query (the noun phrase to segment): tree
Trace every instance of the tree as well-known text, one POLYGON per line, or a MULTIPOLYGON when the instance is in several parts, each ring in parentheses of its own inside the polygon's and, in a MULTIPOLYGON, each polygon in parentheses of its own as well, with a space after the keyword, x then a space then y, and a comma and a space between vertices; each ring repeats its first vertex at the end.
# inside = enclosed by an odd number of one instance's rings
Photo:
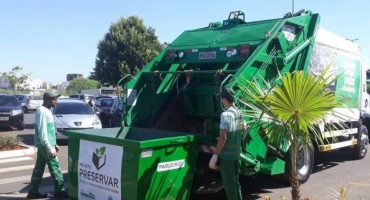
POLYGON ((267 134, 269 144, 278 141, 283 137, 291 143, 287 164, 290 163, 291 174, 292 198, 294 200, 300 199, 299 182, 297 167, 297 151, 302 148, 311 149, 313 154, 312 144, 311 140, 315 140, 318 144, 321 144, 322 139, 315 126, 319 120, 323 119, 329 113, 339 117, 339 115, 332 109, 341 105, 349 99, 339 98, 329 89, 331 82, 336 81, 337 77, 331 79, 334 75, 327 75, 327 69, 318 77, 301 71, 297 71, 280 75, 280 82, 274 86, 267 82, 265 82, 266 87, 261 86, 257 81, 250 81, 240 82, 241 96, 240 102, 246 107, 251 108, 245 111, 245 114, 256 121, 251 122, 251 126, 258 127, 264 127, 263 129, 267 134))
POLYGON ((113 85, 117 84, 120 78, 127 74, 135 75, 140 70, 163 49, 164 46, 159 42, 154 29, 150 27, 148 28, 144 25, 143 20, 136 16, 131 16, 127 18, 121 18, 115 23, 111 24, 108 34, 107 32, 103 39, 98 42, 98 51, 94 70, 88 78, 98 80, 102 83, 107 83, 113 85))
POLYGON ((81 78, 76 78, 71 81, 67 87, 66 90, 69 95, 71 94, 75 94, 80 92, 81 90, 86 89, 96 89, 100 87, 100 83, 98 81, 94 80, 92 80, 80 77, 81 78))
POLYGON ((15 66, 15 67, 10 70, 12 71, 6 72, 2 72, 1 74, 4 78, 9 84, 9 88, 14 92, 16 92, 18 90, 22 90, 22 84, 24 84, 30 75, 32 73, 26 74, 22 74, 18 75, 18 73, 22 71, 23 68, 18 66, 15 66))

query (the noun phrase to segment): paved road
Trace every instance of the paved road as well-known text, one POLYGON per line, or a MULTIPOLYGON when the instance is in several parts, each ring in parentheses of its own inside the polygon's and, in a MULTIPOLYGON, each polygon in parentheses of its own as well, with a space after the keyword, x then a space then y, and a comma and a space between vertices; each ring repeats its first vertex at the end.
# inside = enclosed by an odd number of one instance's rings
MULTIPOLYGON (((309 197, 316 200, 327 199, 339 199, 337 198, 330 198, 340 189, 336 188, 342 185, 350 189, 350 196, 347 200, 366 199, 370 200, 370 155, 368 155, 362 160, 351 160, 349 153, 345 152, 336 152, 328 154, 320 155, 316 160, 314 171, 307 183, 301 186, 301 191, 302 197, 309 197)), ((9 159, 0 159, 0 199, 17 199, 12 197, 20 196, 24 198, 27 191, 31 173, 35 160, 35 155, 30 155, 9 159), (15 193, 20 192, 20 195, 4 195, 11 192, 15 193)), ((278 182, 272 180, 267 176, 261 175, 255 178, 247 177, 241 178, 242 187, 244 199, 252 200, 257 199, 261 199, 265 196, 269 196, 272 199, 280 199, 280 197, 288 197, 290 200, 290 187, 278 182)), ((26 129, 22 131, 16 131, 0 130, 0 134, 11 135, 17 135, 23 138, 26 145, 33 145, 33 129, 32 125, 35 113, 30 113, 26 115, 26 129)), ((68 186, 68 174, 67 176, 68 164, 68 146, 65 144, 61 144, 61 150, 59 158, 66 182, 66 186, 68 186)), ((53 191, 53 183, 46 169, 41 189, 42 191, 49 192, 53 191)), ((205 196, 201 195, 192 197, 191 199, 210 199, 217 200, 226 198, 222 190, 219 194, 205 196)))

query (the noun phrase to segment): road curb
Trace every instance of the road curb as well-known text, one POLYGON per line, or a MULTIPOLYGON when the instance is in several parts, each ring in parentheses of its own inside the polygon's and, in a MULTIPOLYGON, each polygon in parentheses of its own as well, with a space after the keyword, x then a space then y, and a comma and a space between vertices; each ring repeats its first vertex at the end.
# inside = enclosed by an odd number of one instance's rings
POLYGON ((26 148, 24 149, 16 150, 0 151, 0 159, 8 158, 13 157, 17 157, 22 156, 35 154, 37 151, 37 149, 35 147, 22 144, 19 146, 22 146, 26 148))

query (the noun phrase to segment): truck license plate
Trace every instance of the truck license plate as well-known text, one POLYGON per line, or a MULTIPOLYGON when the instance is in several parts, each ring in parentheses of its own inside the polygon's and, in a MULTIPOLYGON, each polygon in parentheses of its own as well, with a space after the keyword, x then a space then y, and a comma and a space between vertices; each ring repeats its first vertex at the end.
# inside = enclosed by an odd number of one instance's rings
POLYGON ((9 120, 9 117, 0 117, 0 121, 5 121, 9 120))
POLYGON ((211 51, 209 52, 199 52, 199 58, 200 60, 207 59, 216 59, 216 51, 211 51))

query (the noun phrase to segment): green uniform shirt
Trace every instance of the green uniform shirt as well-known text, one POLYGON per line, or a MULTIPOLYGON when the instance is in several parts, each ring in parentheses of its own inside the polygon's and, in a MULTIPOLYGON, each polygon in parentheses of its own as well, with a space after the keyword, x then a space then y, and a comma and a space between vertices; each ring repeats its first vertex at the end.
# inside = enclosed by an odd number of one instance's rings
POLYGON ((221 114, 220 123, 220 129, 227 129, 228 131, 227 133, 225 145, 220 153, 220 158, 228 160, 232 160, 239 159, 240 157, 241 148, 241 144, 242 130, 244 122, 242 115, 240 111, 233 107, 231 107, 225 111, 221 114))
POLYGON ((55 152, 56 138, 56 132, 52 113, 49 109, 43 106, 40 106, 37 110, 35 114, 35 146, 39 148, 42 147, 46 147, 47 151, 51 152, 55 152))

